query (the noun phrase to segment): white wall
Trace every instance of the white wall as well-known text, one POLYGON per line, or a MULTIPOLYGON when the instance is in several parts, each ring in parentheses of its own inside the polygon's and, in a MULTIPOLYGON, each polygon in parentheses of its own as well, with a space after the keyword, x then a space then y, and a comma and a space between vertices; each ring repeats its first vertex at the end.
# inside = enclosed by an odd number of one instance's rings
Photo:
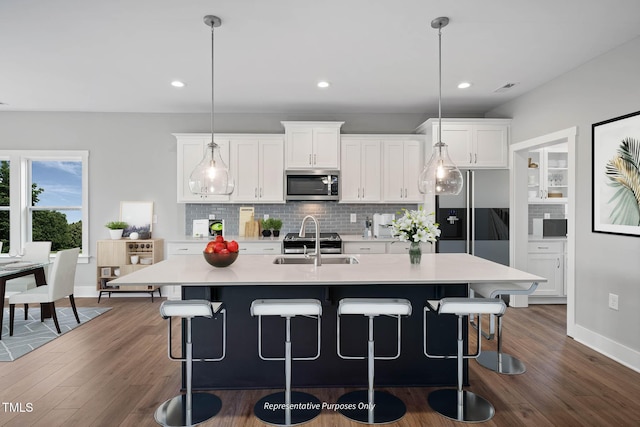
POLYGON ((576 217, 576 323, 578 327, 576 338, 640 371, 640 255, 640 238, 593 233, 591 221, 592 149, 591 124, 640 110, 640 37, 585 64, 517 99, 489 112, 486 117, 512 117, 512 144, 573 126, 578 126, 577 154, 576 217), (613 311, 607 307, 609 293, 619 294, 619 311, 613 311))
MULTIPOLYGON (((176 142, 171 133, 210 132, 210 116, 206 114, 165 114, 0 112, 0 149, 40 149, 89 150, 89 251, 95 256, 96 240, 109 238, 105 223, 118 218, 120 201, 153 200, 158 223, 153 225, 153 236, 167 240, 184 237, 185 212, 184 205, 176 203, 176 142)), ((237 114, 216 114, 216 132, 284 133, 281 120, 331 120, 344 121, 343 133, 412 133, 416 127, 428 118, 427 114, 342 114, 315 116, 309 115, 261 114, 241 115, 237 114)), ((76 296, 93 295, 96 277, 95 258, 90 263, 78 265, 76 284, 76 296)))

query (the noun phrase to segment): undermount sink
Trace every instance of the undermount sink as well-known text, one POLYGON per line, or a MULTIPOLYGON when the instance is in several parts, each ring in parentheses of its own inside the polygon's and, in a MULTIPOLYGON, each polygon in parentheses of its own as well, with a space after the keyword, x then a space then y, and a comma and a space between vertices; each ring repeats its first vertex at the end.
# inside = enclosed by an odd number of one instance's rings
MULTIPOLYGON (((303 256, 298 257, 276 257, 273 262, 275 264, 286 265, 314 264, 314 258, 312 257, 307 258, 303 256)), ((359 262, 357 258, 349 256, 342 257, 322 257, 321 264, 344 264, 349 265, 358 264, 359 262)))

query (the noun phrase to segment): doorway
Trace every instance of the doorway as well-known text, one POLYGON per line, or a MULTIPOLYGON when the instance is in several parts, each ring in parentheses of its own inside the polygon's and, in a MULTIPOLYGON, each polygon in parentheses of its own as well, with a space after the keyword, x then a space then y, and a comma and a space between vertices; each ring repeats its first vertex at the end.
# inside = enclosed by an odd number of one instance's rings
MULTIPOLYGON (((577 126, 559 131, 510 145, 510 233, 511 237, 510 252, 510 266, 527 271, 529 229, 528 192, 528 183, 529 152, 535 150, 559 144, 566 144, 568 153, 567 176, 567 244, 566 280, 567 312, 567 335, 572 337, 575 324, 575 218, 576 148, 577 126)), ((528 303, 528 296, 511 296, 511 303, 512 307, 526 307, 528 303)))

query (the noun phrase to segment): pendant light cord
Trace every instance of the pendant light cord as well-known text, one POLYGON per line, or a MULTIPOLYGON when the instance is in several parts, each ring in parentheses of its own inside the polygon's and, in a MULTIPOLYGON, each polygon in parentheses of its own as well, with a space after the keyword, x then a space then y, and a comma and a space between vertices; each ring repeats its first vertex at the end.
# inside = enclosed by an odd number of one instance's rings
MULTIPOLYGON (((438 136, 438 143, 442 143, 441 133, 442 135, 442 122, 441 124, 442 116, 441 102, 442 96, 442 66, 441 43, 441 31, 442 25, 440 25, 438 29, 438 38, 439 42, 438 47, 438 59, 439 67, 438 71, 439 75, 439 87, 438 110, 439 117, 438 136)), ((441 150, 441 146, 439 149, 441 150)))
POLYGON ((211 144, 212 158, 213 158, 215 144, 214 139, 214 45, 215 47, 214 40, 214 25, 211 25, 211 140, 212 146, 211 144))

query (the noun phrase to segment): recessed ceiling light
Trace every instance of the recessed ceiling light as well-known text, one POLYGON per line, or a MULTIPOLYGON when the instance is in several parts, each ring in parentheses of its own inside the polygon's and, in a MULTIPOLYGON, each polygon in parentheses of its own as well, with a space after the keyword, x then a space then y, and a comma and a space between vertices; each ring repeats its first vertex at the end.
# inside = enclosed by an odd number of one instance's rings
POLYGON ((328 88, 330 85, 330 83, 326 81, 321 81, 317 83, 317 87, 320 88, 328 88))
POLYGON ((460 82, 457 87, 460 89, 465 89, 470 87, 471 85, 471 83, 467 82, 460 82))
POLYGON ((172 87, 181 88, 185 86, 185 85, 186 84, 181 81, 175 80, 171 82, 172 87))

